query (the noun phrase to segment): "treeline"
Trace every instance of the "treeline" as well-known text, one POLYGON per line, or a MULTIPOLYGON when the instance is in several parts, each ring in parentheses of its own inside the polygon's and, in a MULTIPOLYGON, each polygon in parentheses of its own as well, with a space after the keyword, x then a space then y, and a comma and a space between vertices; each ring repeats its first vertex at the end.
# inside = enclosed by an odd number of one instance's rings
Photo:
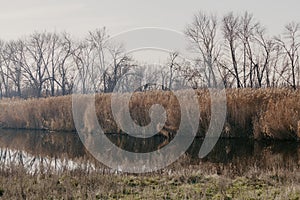
MULTIPOLYGON (((6 42, 0 42, 0 55, 1 96, 8 97, 16 96, 21 97, 34 97, 51 96, 66 95, 71 93, 75 79, 75 74, 85 81, 89 77, 95 79, 94 83, 101 87, 101 91, 106 92, 111 91, 112 84, 118 79, 120 69, 124 70, 125 66, 130 64, 130 59, 125 55, 119 57, 124 51, 122 45, 105 44, 108 37, 105 28, 89 32, 89 36, 82 41, 77 41, 73 40, 69 33, 51 33, 45 32, 32 34, 23 39, 6 42), (101 77, 95 72, 97 70, 103 72, 101 77), (104 57, 109 61, 109 65, 104 61, 104 57), (110 57, 106 55, 108 53, 110 57)), ((83 83, 83 91, 87 90, 83 83)))
MULTIPOLYGON (((275 36, 269 34, 266 28, 249 13, 237 14, 231 12, 222 17, 210 14, 199 12, 194 17, 192 22, 185 27, 185 34, 190 44, 189 50, 196 54, 192 62, 182 59, 177 52, 170 53, 168 60, 164 63, 164 68, 147 73, 152 76, 151 80, 155 81, 158 79, 162 82, 161 89, 172 88, 176 83, 176 78, 181 77, 185 80, 184 84, 189 84, 196 88, 207 86, 212 87, 217 85, 221 82, 228 88, 234 87, 243 88, 290 87, 294 89, 298 89, 300 76, 299 63, 300 31, 300 24, 295 22, 288 23, 284 28, 282 34, 275 36)), ((93 91, 103 93, 112 92, 119 79, 133 68, 140 78, 144 68, 135 59, 127 54, 126 50, 122 44, 108 40, 110 38, 105 27, 94 31, 90 31, 83 40, 76 40, 68 33, 37 32, 19 39, 10 41, 0 41, 0 97, 37 97, 67 95, 71 93, 76 82, 76 77, 80 79, 80 87, 84 94, 93 91)), ((137 81, 127 76, 125 81, 129 84, 137 81)), ((149 89, 147 85, 140 90, 149 89)))

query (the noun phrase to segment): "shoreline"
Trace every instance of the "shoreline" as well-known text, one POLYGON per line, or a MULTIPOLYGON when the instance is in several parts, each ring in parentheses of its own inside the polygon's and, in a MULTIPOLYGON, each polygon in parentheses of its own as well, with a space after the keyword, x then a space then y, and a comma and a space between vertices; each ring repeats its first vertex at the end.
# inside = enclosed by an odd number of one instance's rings
MULTIPOLYGON (((256 139, 252 137, 227 137, 222 136, 218 138, 222 140, 244 140, 262 142, 289 142, 300 143, 300 138, 294 139, 286 139, 268 138, 256 139)), ((76 130, 70 131, 58 130, 40 129, 36 129, 16 128, 4 128, 0 127, 0 133, 1 131, 1 130, 16 131, 20 131, 20 132, 24 131, 28 131, 39 132, 46 134, 51 133, 70 133, 76 135, 78 135, 78 132, 76 130)), ((130 137, 131 135, 127 133, 121 132, 123 133, 103 133, 106 135, 116 137, 130 137)), ((202 140, 206 139, 202 136, 196 135, 194 138, 197 139, 202 140)), ((164 135, 158 133, 152 136, 153 137, 164 137, 164 135)))

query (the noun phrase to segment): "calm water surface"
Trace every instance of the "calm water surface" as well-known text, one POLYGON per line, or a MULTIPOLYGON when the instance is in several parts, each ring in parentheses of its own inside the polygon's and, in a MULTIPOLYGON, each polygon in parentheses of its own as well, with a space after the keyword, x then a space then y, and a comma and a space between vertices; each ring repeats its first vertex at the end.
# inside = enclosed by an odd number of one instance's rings
MULTIPOLYGON (((73 168, 81 164, 76 161, 84 159, 93 160, 83 145, 79 137, 76 133, 55 132, 50 133, 46 132, 22 130, 0 130, 0 164, 4 165, 10 163, 21 164, 34 171, 40 163, 46 163, 56 169, 65 166, 69 168, 73 168)), ((263 168, 278 167, 284 167, 299 166, 300 162, 300 143, 289 141, 274 142, 276 141, 263 141, 259 142, 243 139, 220 139, 210 154, 204 158, 200 160, 197 156, 202 143, 201 138, 196 138, 186 153, 192 158, 185 165, 196 165, 203 162, 216 163, 222 163, 226 165, 238 165, 246 168, 251 163, 257 163, 258 166, 263 168)), ((156 150, 158 146, 164 142, 164 138, 159 136, 155 136, 149 139, 137 139, 124 135, 106 135, 110 140, 121 148, 133 152, 148 152, 156 150)))

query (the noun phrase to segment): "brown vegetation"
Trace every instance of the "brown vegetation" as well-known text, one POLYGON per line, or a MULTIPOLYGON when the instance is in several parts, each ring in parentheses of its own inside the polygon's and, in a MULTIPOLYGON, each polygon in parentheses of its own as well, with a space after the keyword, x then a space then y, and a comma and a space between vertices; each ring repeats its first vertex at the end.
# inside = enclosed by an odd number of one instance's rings
POLYGON ((72 112, 71 96, 66 96, 64 97, 59 97, 43 99, 30 99, 26 100, 10 99, 6 99, 1 101, 0 106, 2 110, 1 117, 1 126, 4 128, 27 129, 36 129, 63 130, 74 130, 74 124, 72 118, 72 112))
MULTIPOLYGON (((243 137, 259 139, 269 138, 276 139, 298 139, 299 135, 300 113, 300 92, 287 89, 227 89, 227 116, 222 135, 224 137, 243 137)), ((5 99, 0 102, 0 121, 2 128, 33 129, 43 129, 61 131, 75 131, 74 124, 72 117, 72 96, 65 96, 63 97, 56 97, 36 99, 20 100, 5 99)), ((154 104, 161 104, 167 111, 167 120, 161 133, 174 134, 178 128, 180 120, 180 111, 178 101, 172 92, 152 91, 148 92, 138 92, 134 93, 129 104, 131 115, 133 119, 137 124, 146 125, 150 122, 149 109, 154 104)), ((95 101, 97 118, 101 126, 106 133, 122 133, 122 127, 118 127, 112 115, 110 104, 111 94, 98 94, 95 101)), ((196 90, 198 97, 201 115, 198 135, 203 137, 209 125, 210 117, 210 103, 209 92, 205 90, 196 90)), ((90 112, 89 106, 80 108, 83 117, 88 115, 90 112)), ((94 125, 87 122, 82 126, 88 130, 94 125)), ((124 102, 121 97, 117 106, 123 106, 124 102)), ((84 102, 87 95, 78 97, 84 102)), ((193 128, 196 126, 189 123, 188 127, 193 128)), ((190 113, 191 118, 194 113, 190 113)), ((116 114, 122 115, 122 112, 116 114)), ((182 92, 183 97, 185 92, 182 92)))
POLYGON ((7 199, 146 199, 253 199, 299 199, 300 192, 298 167, 294 166, 288 170, 274 167, 266 170, 259 169, 256 162, 252 162, 244 171, 237 166, 209 163, 201 163, 187 167, 185 165, 188 161, 189 157, 182 157, 181 159, 168 168, 158 172, 138 175, 122 173, 112 173, 108 170, 103 172, 95 170, 89 171, 85 170, 86 161, 82 159, 83 169, 64 170, 60 172, 50 171, 46 170, 48 166, 41 166, 42 171, 35 173, 28 173, 24 167, 13 165, 8 166, 0 165, 0 198, 7 199), (222 173, 219 173, 220 168, 222 173))

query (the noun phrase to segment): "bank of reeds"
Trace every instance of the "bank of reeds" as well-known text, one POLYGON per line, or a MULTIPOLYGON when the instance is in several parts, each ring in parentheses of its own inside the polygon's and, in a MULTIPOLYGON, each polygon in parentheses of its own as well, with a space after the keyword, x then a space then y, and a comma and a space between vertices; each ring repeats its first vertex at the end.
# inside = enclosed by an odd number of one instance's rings
MULTIPOLYGON (((226 89, 227 101, 227 116, 222 135, 224 137, 242 137, 260 139, 272 138, 273 139, 297 139, 300 135, 300 92, 287 89, 226 89)), ((8 99, 0 101, 0 123, 2 128, 33 129, 43 129, 59 131, 75 131, 72 115, 72 97, 70 96, 37 99, 19 100, 14 100, 8 99)), ((129 104, 131 116, 136 123, 142 125, 146 125, 150 123, 149 108, 154 104, 161 104, 167 111, 167 120, 162 132, 174 133, 178 130, 181 114, 178 101, 172 92, 152 91, 148 92, 138 92, 134 93, 129 104)), ((113 117, 111 107, 111 94, 98 94, 95 101, 96 113, 98 117, 98 121, 103 129, 107 133, 122 133, 122 127, 118 127, 113 117)), ((210 119, 210 96, 207 90, 196 91, 200 107, 193 107, 188 117, 194 117, 193 110, 200 109, 201 116, 198 131, 198 135, 203 137, 209 125, 210 119)), ((89 104, 85 106, 79 108, 83 118, 88 116, 91 112, 89 104)), ((121 96, 115 106, 122 108, 127 106, 121 96)), ((94 126, 93 122, 85 121, 82 127, 89 130, 94 126)), ((79 101, 84 102, 87 96, 82 96, 78 97, 79 101)), ((187 124, 186 127, 195 128, 194 124, 187 124)), ((181 91, 184 98, 190 98, 188 95, 185 97, 185 91, 181 91)), ((122 109, 120 109, 118 114, 122 117, 122 109)))
POLYGON ((7 99, 1 100, 0 105, 2 111, 0 115, 0 121, 2 128, 27 129, 35 129, 40 130, 42 129, 68 131, 74 130, 74 125, 72 117, 72 112, 71 96, 66 96, 62 97, 56 97, 36 99, 18 100, 20 99, 7 99))

